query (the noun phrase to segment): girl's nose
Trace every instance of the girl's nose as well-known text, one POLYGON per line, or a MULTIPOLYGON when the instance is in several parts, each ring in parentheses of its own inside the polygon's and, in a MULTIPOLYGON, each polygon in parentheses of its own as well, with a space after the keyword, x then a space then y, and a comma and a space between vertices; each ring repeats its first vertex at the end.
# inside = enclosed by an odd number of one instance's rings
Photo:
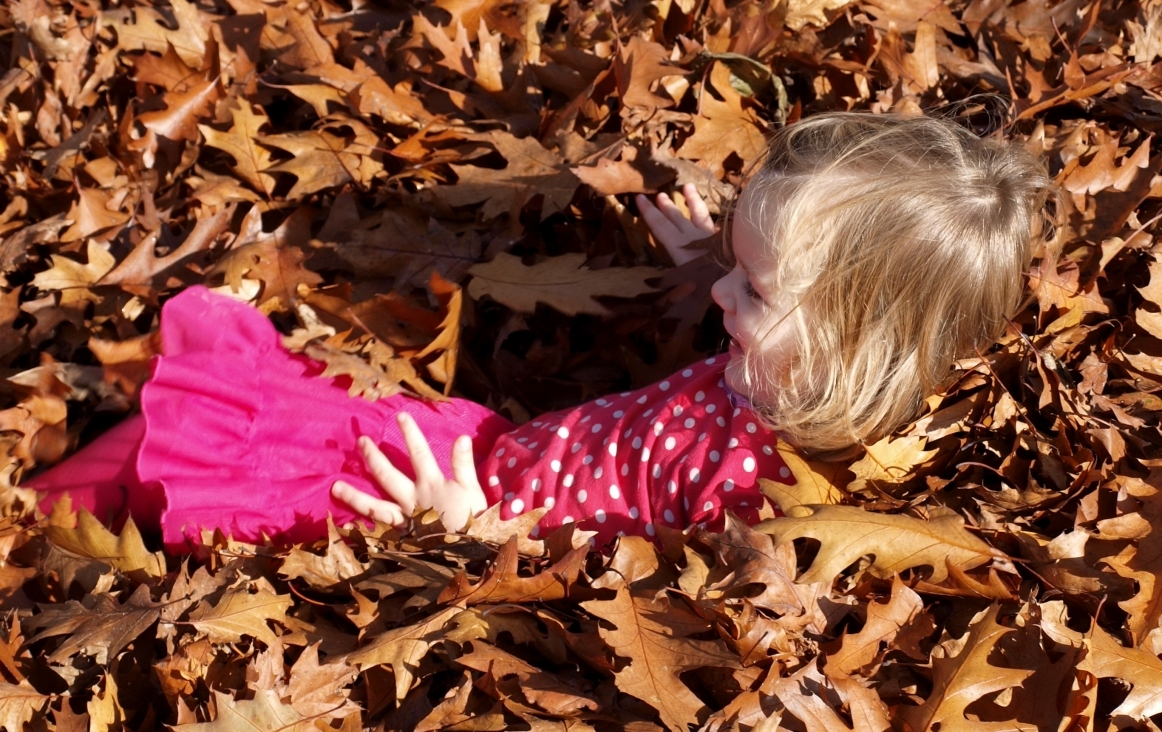
POLYGON ((719 278, 713 285, 711 291, 711 295, 714 302, 721 307, 724 313, 730 313, 734 311, 735 307, 734 298, 731 293, 731 289, 729 285, 729 278, 734 274, 733 269, 731 271, 719 278))

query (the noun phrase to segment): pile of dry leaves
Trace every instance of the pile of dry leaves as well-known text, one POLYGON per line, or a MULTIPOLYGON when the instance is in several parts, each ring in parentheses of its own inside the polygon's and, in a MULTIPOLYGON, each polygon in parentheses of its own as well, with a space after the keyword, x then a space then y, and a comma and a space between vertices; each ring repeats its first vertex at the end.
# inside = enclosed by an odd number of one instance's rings
POLYGON ((436 0, 420 3, 324 0, 15 0, 0 9, 0 48, 10 67, 0 80, 0 384, 0 516, 0 726, 10 732, 155 730, 664 730, 1159 730, 1162 708, 1162 517, 1162 250, 1154 239, 1162 213, 1162 157, 1152 144, 1162 116, 1162 2, 1081 0, 624 0, 436 0), (1061 266, 1032 272, 1040 293, 997 348, 966 364, 918 420, 850 466, 811 464, 788 454, 799 483, 767 488, 788 517, 719 534, 663 532, 656 543, 627 538, 602 555, 569 526, 540 541, 522 539, 535 513, 506 526, 491 512, 457 536, 420 516, 412 532, 340 530, 311 546, 249 546, 216 535, 193 557, 165 557, 129 523, 118 535, 62 503, 46 518, 20 481, 127 414, 155 351, 159 304, 198 282, 253 300, 285 332, 287 345, 323 361, 365 399, 406 389, 434 397, 453 389, 520 419, 609 391, 647 384, 717 347, 723 336, 707 295, 713 267, 669 265, 635 213, 631 196, 693 182, 717 208, 729 201, 769 130, 820 110, 948 110, 983 133, 1001 129, 1044 154, 1067 200, 1061 266))

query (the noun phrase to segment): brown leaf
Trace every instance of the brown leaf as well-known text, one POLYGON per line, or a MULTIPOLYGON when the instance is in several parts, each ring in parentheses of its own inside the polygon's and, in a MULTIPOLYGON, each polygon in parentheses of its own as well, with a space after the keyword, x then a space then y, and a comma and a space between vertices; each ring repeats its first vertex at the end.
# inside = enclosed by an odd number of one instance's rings
POLYGON ((37 713, 44 709, 51 697, 38 693, 27 680, 21 680, 19 684, 0 682, 0 725, 9 730, 23 730, 26 722, 32 721, 37 713))
POLYGON ((895 577, 893 581, 891 595, 888 603, 868 602, 867 615, 863 628, 857 633, 844 635, 837 650, 826 657, 825 673, 833 679, 844 678, 870 665, 892 648, 896 635, 902 627, 912 622, 923 610, 923 603, 920 597, 895 577))
POLYGON ((269 151, 259 144, 260 130, 271 123, 263 110, 256 114, 249 102, 242 102, 231 110, 233 124, 228 132, 222 132, 206 125, 198 126, 208 145, 224 151, 234 158, 233 171, 265 198, 269 199, 275 184, 274 177, 265 171, 273 165, 273 160, 269 151))
POLYGON ((236 643, 241 641, 243 636, 250 636, 268 645, 275 643, 277 638, 267 623, 271 620, 282 620, 293 603, 291 596, 277 594, 266 579, 260 579, 254 582, 255 593, 244 587, 232 589, 225 594, 214 604, 204 601, 199 602, 190 612, 188 622, 200 632, 205 633, 214 643, 236 643))
POLYGON ((588 314, 609 316, 612 312, 597 302, 594 297, 632 297, 652 291, 652 287, 645 284, 646 279, 658 276, 658 272, 649 267, 611 268, 603 270, 590 270, 583 267, 585 255, 569 254, 551 258, 528 267, 524 266, 519 258, 502 253, 490 262, 473 266, 468 272, 474 277, 468 288, 469 296, 478 299, 488 295, 518 312, 533 313, 539 301, 569 315, 588 314))
POLYGON ((314 719, 305 717, 279 698, 277 692, 269 690, 259 690, 251 700, 235 700, 230 695, 214 690, 214 696, 217 713, 213 721, 200 723, 174 725, 174 729, 179 729, 185 732, 234 732, 238 730, 265 730, 283 732, 309 732, 316 729, 314 719))
POLYGON ((629 659, 629 663, 614 674, 618 689, 645 702, 656 709, 668 728, 677 732, 686 732, 688 721, 704 719, 709 711, 681 680, 678 675, 685 671, 706 666, 738 668, 737 659, 718 641, 695 640, 689 637, 709 629, 704 621, 670 602, 666 595, 646 591, 635 595, 624 585, 620 585, 613 600, 592 600, 581 603, 582 607, 612 625, 612 629, 603 625, 599 630, 601 637, 617 655, 629 659))
POLYGON ((48 637, 69 635, 46 660, 60 665, 78 652, 92 656, 97 664, 107 664, 139 636, 160 617, 159 606, 151 601, 148 586, 142 584, 122 605, 106 594, 96 596, 92 607, 86 607, 75 600, 56 606, 41 606, 41 612, 29 620, 30 628, 44 628, 41 632, 29 639, 29 643, 48 637))
POLYGON ((220 259, 213 271, 223 273, 227 282, 235 292, 241 291, 243 278, 259 280, 262 284, 262 290, 256 301, 259 307, 273 307, 277 309, 288 309, 298 300, 297 289, 300 284, 312 286, 322 283, 324 278, 302 265, 306 255, 295 246, 281 246, 274 238, 261 241, 239 247, 220 259))
POLYGON ((140 534, 132 518, 127 519, 120 535, 114 535, 86 510, 82 508, 79 513, 76 529, 49 525, 44 532, 55 545, 76 556, 94 558, 106 563, 114 568, 126 573, 141 572, 148 577, 160 577, 166 574, 165 556, 160 552, 151 553, 146 550, 140 534))

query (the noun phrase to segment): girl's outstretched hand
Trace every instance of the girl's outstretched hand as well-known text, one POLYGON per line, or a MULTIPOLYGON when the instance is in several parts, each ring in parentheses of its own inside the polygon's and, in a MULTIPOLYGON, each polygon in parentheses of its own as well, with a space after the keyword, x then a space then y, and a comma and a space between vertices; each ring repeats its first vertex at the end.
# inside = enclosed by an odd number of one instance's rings
POLYGON ((678 266, 702 256, 703 252, 686 249, 686 245, 712 235, 715 229, 708 207, 693 184, 686 183, 681 190, 690 212, 689 219, 666 193, 659 193, 656 198, 656 204, 644 195, 638 193, 636 200, 639 211, 656 239, 662 244, 678 266))
POLYGON ((452 479, 444 478, 425 437, 412 417, 401 411, 397 418, 416 476, 415 482, 399 471, 368 437, 360 437, 358 443, 367 468, 391 500, 377 499, 342 481, 337 481, 331 488, 332 495, 363 516, 394 525, 402 524, 418 508, 433 508, 438 512, 445 527, 450 531, 458 531, 467 523, 468 519, 487 508, 487 502, 477 478, 470 437, 460 436, 454 444, 451 455, 452 479))

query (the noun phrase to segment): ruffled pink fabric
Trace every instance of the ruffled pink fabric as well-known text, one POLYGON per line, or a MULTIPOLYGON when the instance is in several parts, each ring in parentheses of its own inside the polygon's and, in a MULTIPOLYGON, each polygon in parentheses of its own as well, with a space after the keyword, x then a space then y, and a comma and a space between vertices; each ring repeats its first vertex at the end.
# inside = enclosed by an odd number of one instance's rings
POLYGON ((244 541, 260 541, 264 535, 282 541, 309 541, 324 535, 328 512, 340 523, 356 518, 352 511, 330 497, 330 486, 340 478, 373 495, 381 495, 355 448, 358 436, 371 436, 396 466, 408 473, 411 465, 394 417, 401 408, 413 416, 428 439, 438 462, 449 475, 451 445, 460 434, 471 435, 478 460, 512 423, 484 407, 459 398, 436 403, 401 395, 373 402, 347 396, 348 378, 321 379, 322 365, 284 350, 272 322, 253 308, 194 286, 169 301, 162 310, 163 356, 156 359, 151 379, 141 390, 141 418, 131 419, 62 464, 30 482, 31 487, 50 492, 48 503, 64 489, 102 518, 127 510, 142 524, 159 520, 166 546, 175 551, 197 540, 201 530, 218 528, 244 541))

